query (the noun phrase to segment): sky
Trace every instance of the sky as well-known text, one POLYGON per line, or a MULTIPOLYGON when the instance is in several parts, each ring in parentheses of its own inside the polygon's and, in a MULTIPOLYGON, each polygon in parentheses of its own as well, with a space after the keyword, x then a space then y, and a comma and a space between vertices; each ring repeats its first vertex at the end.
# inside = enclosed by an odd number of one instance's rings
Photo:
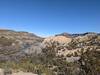
POLYGON ((9 29, 19 31, 25 31, 34 33, 41 36, 47 36, 56 34, 64 32, 71 33, 76 33, 93 32, 100 32, 100 0, 0 0, 0 29, 9 29))

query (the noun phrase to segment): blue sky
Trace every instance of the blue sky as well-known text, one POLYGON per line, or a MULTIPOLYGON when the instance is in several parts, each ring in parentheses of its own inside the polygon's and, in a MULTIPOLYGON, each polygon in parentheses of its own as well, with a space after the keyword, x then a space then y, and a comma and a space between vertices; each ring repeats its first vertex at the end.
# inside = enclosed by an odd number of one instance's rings
POLYGON ((0 28, 7 29, 11 29, 19 31, 25 31, 32 32, 38 35, 42 36, 46 36, 55 34, 64 32, 73 33, 91 32, 100 32, 100 0, 0 0, 0 28))

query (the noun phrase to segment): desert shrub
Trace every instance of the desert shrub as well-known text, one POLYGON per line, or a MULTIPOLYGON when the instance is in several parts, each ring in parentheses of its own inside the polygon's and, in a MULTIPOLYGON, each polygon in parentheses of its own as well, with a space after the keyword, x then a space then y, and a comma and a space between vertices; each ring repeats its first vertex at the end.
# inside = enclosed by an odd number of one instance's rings
POLYGON ((95 48, 92 49, 94 50, 89 50, 89 47, 88 50, 85 52, 81 54, 81 57, 79 61, 80 67, 80 68, 82 71, 81 70, 82 74, 84 71, 84 75, 99 75, 100 73, 100 66, 99 68, 100 62, 100 58, 99 60, 100 56, 100 52, 98 50, 97 52, 95 48))

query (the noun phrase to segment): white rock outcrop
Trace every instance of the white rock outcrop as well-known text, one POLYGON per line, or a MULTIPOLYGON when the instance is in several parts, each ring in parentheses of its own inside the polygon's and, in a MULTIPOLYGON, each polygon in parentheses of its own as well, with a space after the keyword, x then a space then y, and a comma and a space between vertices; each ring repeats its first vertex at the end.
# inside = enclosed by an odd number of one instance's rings
POLYGON ((51 37, 47 37, 49 38, 44 39, 43 43, 52 41, 60 43, 67 43, 71 42, 72 39, 70 38, 68 38, 64 36, 53 36, 51 37))
POLYGON ((4 70, 2 69, 0 69, 0 75, 4 75, 4 70))

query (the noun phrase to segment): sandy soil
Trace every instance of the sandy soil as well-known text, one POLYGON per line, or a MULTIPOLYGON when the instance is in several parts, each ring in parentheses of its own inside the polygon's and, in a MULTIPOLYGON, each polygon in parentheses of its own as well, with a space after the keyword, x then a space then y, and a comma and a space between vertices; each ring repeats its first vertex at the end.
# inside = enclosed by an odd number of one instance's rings
MULTIPOLYGON (((20 72, 10 74, 13 75, 38 75, 36 74, 25 72, 20 71, 20 72)), ((4 70, 2 69, 0 69, 0 75, 4 75, 4 70)))
POLYGON ((17 72, 19 73, 14 73, 11 75, 36 75, 38 74, 29 73, 21 72, 17 72))

